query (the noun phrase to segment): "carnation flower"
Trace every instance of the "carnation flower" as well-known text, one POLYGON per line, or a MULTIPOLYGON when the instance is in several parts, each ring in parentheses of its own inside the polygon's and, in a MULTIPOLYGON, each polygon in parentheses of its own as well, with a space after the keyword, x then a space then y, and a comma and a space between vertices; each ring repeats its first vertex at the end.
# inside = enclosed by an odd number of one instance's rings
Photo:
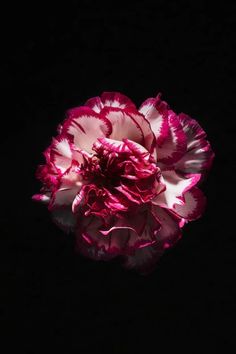
POLYGON ((108 260, 119 256, 126 267, 135 269, 143 273, 153 268, 164 250, 174 245, 181 238, 181 229, 187 222, 197 219, 202 215, 205 205, 205 197, 197 186, 211 166, 214 155, 204 132, 197 121, 182 113, 177 114, 160 98, 160 94, 155 98, 148 98, 138 110, 130 99, 121 93, 104 92, 101 96, 89 99, 84 106, 74 108, 68 111, 65 121, 58 127, 58 135, 44 153, 46 163, 38 167, 37 176, 43 184, 40 194, 33 195, 33 199, 46 203, 55 223, 64 230, 75 234, 76 247, 83 255, 96 260, 108 260))

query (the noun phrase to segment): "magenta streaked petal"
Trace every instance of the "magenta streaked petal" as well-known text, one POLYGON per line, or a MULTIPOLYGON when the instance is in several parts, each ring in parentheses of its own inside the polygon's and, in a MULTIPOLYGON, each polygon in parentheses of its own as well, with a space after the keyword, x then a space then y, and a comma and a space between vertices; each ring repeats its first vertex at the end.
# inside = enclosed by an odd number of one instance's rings
POLYGON ((203 213, 205 209, 206 203, 206 199, 204 195, 201 191, 201 190, 196 187, 194 187, 188 191, 183 195, 184 203, 183 205, 175 205, 173 209, 174 212, 181 217, 190 221, 193 220, 197 219, 202 216, 203 213))
POLYGON ((126 96, 125 95, 118 92, 103 92, 101 96, 101 100, 103 103, 105 108, 106 107, 116 107, 122 109, 131 108, 135 108, 135 104, 126 96))
POLYGON ((136 194, 131 191, 130 188, 129 188, 122 184, 121 186, 117 187, 115 187, 115 189, 124 195, 127 199, 129 201, 139 205, 143 203, 142 202, 139 197, 138 193, 136 193, 136 194))
POLYGON ((77 236, 78 240, 83 239, 83 242, 88 244, 89 247, 93 246, 97 249, 108 254, 116 255, 120 255, 121 250, 125 249, 126 244, 129 237, 127 229, 127 234, 123 234, 120 238, 120 235, 115 232, 115 235, 111 236, 103 236, 99 230, 104 226, 101 218, 94 216, 88 216, 83 218, 78 226, 77 231, 77 236))
MULTIPOLYGON (((154 149, 156 145, 156 139, 149 122, 145 117, 144 115, 138 112, 134 109, 132 110, 131 109, 127 110, 128 113, 140 128, 142 132, 143 136, 143 145, 148 151, 153 152, 154 149)), ((128 138, 127 136, 126 139, 128 138)))
POLYGON ((164 209, 158 206, 153 205, 152 210, 152 211, 155 216, 159 221, 161 225, 161 227, 156 236, 157 240, 157 245, 162 245, 164 249, 166 249, 174 245, 181 237, 181 231, 179 225, 179 221, 180 219, 175 216, 175 215, 171 213, 166 209, 164 209))
POLYGON ((124 138, 123 141, 125 144, 133 154, 139 157, 141 157, 147 160, 150 160, 151 155, 150 154, 145 147, 136 142, 133 141, 127 138, 124 138))
POLYGON ((88 107, 78 107, 68 111, 68 119, 64 123, 62 133, 68 136, 72 136, 74 144, 80 149, 84 150, 88 152, 92 152, 92 147, 97 138, 106 137, 110 135, 112 131, 112 127, 110 121, 100 114, 98 114, 88 107))
POLYGON ((112 126, 112 132, 109 138, 112 139, 121 141, 125 138, 136 142, 142 144, 144 143, 144 137, 143 132, 141 128, 137 122, 129 115, 128 111, 122 110, 118 108, 111 107, 109 108, 105 108, 103 111, 104 116, 109 120, 112 126))
POLYGON ((160 224, 156 218, 148 211, 145 211, 131 218, 118 219, 110 222, 114 222, 113 227, 111 223, 107 229, 104 229, 104 224, 99 217, 89 217, 85 219, 78 229, 78 236, 83 238, 84 242, 94 246, 98 249, 103 250, 110 254, 118 255, 125 254, 131 254, 136 250, 134 249, 145 247, 156 242, 155 238, 157 233, 160 229, 160 224))
POLYGON ((100 113, 104 106, 102 102, 100 97, 98 96, 96 97, 94 97, 87 100, 84 105, 89 107, 94 111, 97 113, 100 113))
POLYGON ((181 237, 181 232, 178 223, 178 219, 167 211, 157 206, 153 206, 152 211, 153 215, 159 223, 160 227, 155 234, 155 238, 156 242, 146 247, 140 248, 135 250, 134 254, 124 256, 124 262, 123 264, 126 268, 135 270, 142 274, 147 274, 152 271, 155 267, 157 262, 162 255, 166 249, 174 245, 181 237))
POLYGON ((183 204, 183 194, 197 184, 201 177, 200 174, 189 175, 188 178, 183 177, 177 173, 173 170, 167 170, 162 172, 161 183, 166 186, 166 189, 155 198, 152 201, 153 204, 158 205, 165 208, 172 209, 175 204, 183 204))
POLYGON ((75 170, 70 170, 70 171, 64 174, 61 178, 60 184, 59 188, 54 191, 49 205, 49 209, 54 209, 63 206, 72 204, 77 194, 80 190, 83 184, 83 180, 82 182, 81 177, 75 170))
POLYGON ((161 146, 167 137, 169 132, 168 115, 168 106, 166 102, 160 100, 160 93, 156 98, 150 98, 145 101, 141 106, 139 110, 140 114, 141 112, 149 122, 151 126, 151 128, 156 138, 157 146, 161 146))
POLYGON ((95 148, 97 149, 102 148, 104 147, 108 152, 123 153, 130 153, 130 150, 125 143, 125 142, 108 138, 98 138, 98 140, 94 145, 95 148))
POLYGON ((169 129, 168 134, 166 138, 163 142, 161 146, 157 146, 157 160, 165 164, 170 165, 179 160, 183 156, 186 151, 186 137, 183 130, 182 126, 177 116, 174 112, 169 110, 168 113, 168 119, 169 129))
POLYGON ((56 138, 53 139, 51 144, 50 151, 48 151, 50 160, 61 173, 63 173, 69 168, 70 168, 74 160, 75 162, 79 164, 83 162, 83 157, 82 155, 73 145, 65 136, 61 135, 56 138))
POLYGON ((118 92, 103 92, 100 98, 99 96, 90 99, 86 101, 85 106, 87 106, 94 110, 95 112, 100 113, 104 107, 114 107, 122 109, 129 108, 135 108, 135 106, 133 102, 126 96, 118 92))
POLYGON ((187 150, 183 157, 175 164, 176 169, 184 173, 201 173, 205 174, 206 171, 210 169, 214 158, 214 154, 211 148, 210 144, 206 139, 207 136, 205 132, 196 121, 185 114, 181 113, 179 116, 179 119, 182 125, 185 134, 187 138, 187 150))
POLYGON ((156 242, 156 235, 160 229, 160 224, 158 220, 147 209, 136 214, 131 217, 118 218, 113 226, 106 230, 100 230, 100 233, 106 237, 110 236, 111 238, 116 237, 123 237, 125 238, 128 234, 127 242, 124 249, 119 252, 122 254, 127 254, 134 251, 136 249, 146 247, 156 242))

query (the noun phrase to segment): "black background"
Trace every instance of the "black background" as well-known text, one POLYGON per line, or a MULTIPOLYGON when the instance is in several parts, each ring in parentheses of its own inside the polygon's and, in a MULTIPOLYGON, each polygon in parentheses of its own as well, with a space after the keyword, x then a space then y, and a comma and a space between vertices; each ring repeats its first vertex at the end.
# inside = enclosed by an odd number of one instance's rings
POLYGON ((49 349, 55 352, 61 347, 66 354, 73 348, 81 353, 97 353, 106 349, 111 353, 159 352, 164 347, 166 352, 187 349, 192 353, 219 348, 227 352, 234 347, 235 319, 235 233, 233 227, 235 223, 235 204, 233 196, 235 187, 235 86, 233 49, 235 45, 235 4, 224 2, 220 4, 197 1, 152 1, 125 2, 74 1, 50 6, 38 2, 31 4, 11 4, 2 14, 1 28, 2 66, 1 82, 4 90, 2 107, 1 156, 3 181, 1 191, 3 211, 1 215, 1 271, 3 275, 1 289, 2 304, 1 312, 9 346, 14 344, 25 353, 42 353, 49 349), (31 195, 37 192, 40 186, 34 176, 36 165, 43 162, 42 152, 56 133, 56 126, 64 117, 65 109, 81 104, 89 98, 111 90, 122 91, 139 105, 145 98, 155 96, 159 91, 175 111, 187 113, 198 120, 207 133, 217 157, 209 177, 202 187, 208 198, 208 208, 203 218, 185 227, 183 237, 176 247, 166 253, 153 273, 146 277, 124 270, 116 262, 106 263, 90 261, 75 254, 73 248, 73 236, 67 236, 52 223, 46 208, 31 201, 31 195))

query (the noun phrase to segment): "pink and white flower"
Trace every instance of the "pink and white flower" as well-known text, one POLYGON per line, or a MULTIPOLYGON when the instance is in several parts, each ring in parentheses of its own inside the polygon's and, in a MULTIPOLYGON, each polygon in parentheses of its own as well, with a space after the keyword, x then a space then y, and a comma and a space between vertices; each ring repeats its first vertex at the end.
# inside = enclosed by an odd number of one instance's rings
POLYGON ((134 103, 127 97, 120 93, 106 92, 99 97, 91 98, 82 106, 69 110, 66 119, 58 128, 58 136, 52 140, 51 146, 45 151, 46 164, 38 167, 37 176, 43 184, 40 194, 33 195, 33 199, 47 203, 55 223, 65 231, 75 233, 77 249, 85 256, 98 260, 108 260, 120 255, 124 265, 144 273, 153 267, 164 250, 174 245, 181 236, 181 228, 189 221, 195 220, 202 215, 205 205, 205 196, 196 186, 210 168, 214 157, 210 144, 206 139, 206 134, 196 121, 183 113, 178 115, 170 109, 166 102, 162 101, 159 94, 156 98, 148 98, 138 110, 134 103))

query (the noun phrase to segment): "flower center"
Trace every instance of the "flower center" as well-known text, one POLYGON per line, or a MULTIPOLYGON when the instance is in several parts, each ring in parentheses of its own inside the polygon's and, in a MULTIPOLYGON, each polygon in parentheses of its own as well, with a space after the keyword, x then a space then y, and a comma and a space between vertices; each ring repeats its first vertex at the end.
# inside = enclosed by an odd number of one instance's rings
POLYGON ((98 215, 102 214, 104 216, 127 210, 133 207, 147 203, 156 196, 159 183, 160 174, 160 170, 156 165, 153 156, 143 147, 133 142, 126 140, 122 142, 104 138, 96 142, 93 147, 94 153, 93 155, 85 158, 80 170, 83 179, 87 181, 83 188, 85 203, 86 214, 94 214, 98 215))

